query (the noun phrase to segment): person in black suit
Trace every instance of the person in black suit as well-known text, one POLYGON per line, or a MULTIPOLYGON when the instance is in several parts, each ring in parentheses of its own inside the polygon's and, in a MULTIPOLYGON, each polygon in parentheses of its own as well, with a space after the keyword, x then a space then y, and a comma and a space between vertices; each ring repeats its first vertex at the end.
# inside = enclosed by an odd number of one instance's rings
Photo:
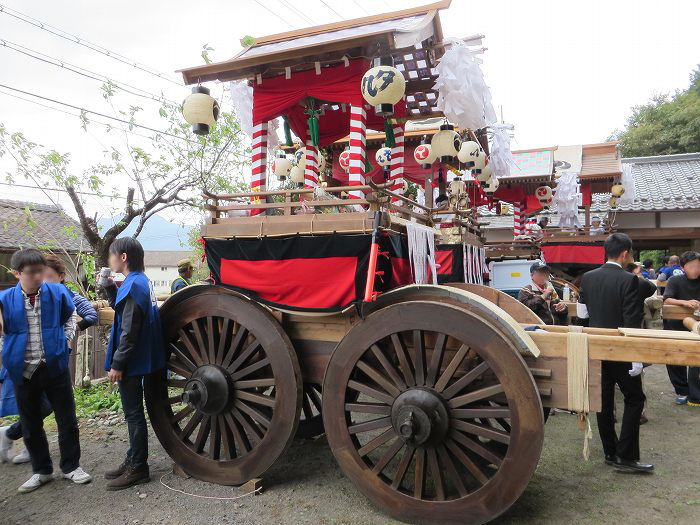
MULTIPOLYGON (((645 397, 639 372, 629 362, 603 361, 601 382, 602 396, 602 407, 597 416, 599 431, 604 450, 606 463, 622 470, 645 472, 653 472, 653 465, 640 463, 639 440, 640 417, 644 407, 645 397), (624 412, 619 438, 615 430, 614 407, 614 394, 616 383, 624 395, 624 412)), ((604 328, 631 327, 640 329, 643 316, 643 310, 638 277, 624 269, 632 260, 632 241, 625 233, 614 233, 607 238, 604 244, 606 263, 597 269, 587 272, 583 277, 579 299, 578 317, 589 317, 589 326, 604 328)))

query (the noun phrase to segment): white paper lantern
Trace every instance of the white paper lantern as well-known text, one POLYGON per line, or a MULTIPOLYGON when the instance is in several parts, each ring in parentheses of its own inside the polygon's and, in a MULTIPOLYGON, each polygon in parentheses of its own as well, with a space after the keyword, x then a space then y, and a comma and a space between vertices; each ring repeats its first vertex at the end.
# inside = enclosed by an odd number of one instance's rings
POLYGON ((432 137, 431 143, 431 147, 437 157, 440 157, 441 161, 447 162, 458 155, 461 145, 461 140, 458 134, 453 130, 453 126, 447 124, 441 126, 439 131, 432 137))
POLYGON ((457 196, 466 191, 466 185, 464 181, 462 181, 460 177, 455 177, 450 183, 449 187, 450 195, 457 196))
POLYGON ((304 169, 297 165, 293 165, 290 171, 290 179, 294 182, 300 185, 304 183, 304 169))
POLYGON ((282 154, 282 155, 275 158, 272 165, 272 170, 277 179, 281 181, 286 180, 287 176, 288 178, 293 165, 292 161, 282 154))
POLYGON ((431 157, 434 162, 434 155, 433 155, 431 146, 428 144, 420 144, 415 148, 414 153, 414 158, 418 164, 432 164, 431 157))
POLYGON ((458 159, 461 163, 465 163, 469 162, 472 155, 478 155, 480 150, 480 146, 477 142, 473 141, 466 141, 461 144, 460 149, 458 153, 458 159))
POLYGON ((388 147, 382 147, 377 150, 375 157, 376 161, 379 166, 386 167, 390 166, 391 162, 391 156, 392 150, 388 147))
POLYGON ((473 171, 475 179, 480 182, 485 183, 490 179, 492 174, 490 166, 486 164, 483 168, 473 171))
POLYGON ((209 133, 210 127, 214 125, 218 119, 220 107, 218 103, 214 98, 210 96, 210 90, 202 86, 196 86, 192 88, 192 93, 184 100, 183 105, 182 112, 185 119, 189 124, 193 126, 193 133, 199 135, 205 135, 209 133))
POLYGON ((551 200, 552 198, 552 191, 551 187, 547 186, 541 186, 535 189, 535 195, 540 203, 544 201, 551 200))
POLYGON ((397 69, 390 65, 379 65, 368 70, 363 76, 361 86, 362 95, 368 104, 375 106, 386 105, 393 105, 400 101, 405 93, 405 80, 403 74, 397 69))
POLYGON ((340 167, 347 172, 349 170, 350 164, 350 151, 347 149, 340 153, 338 160, 340 167))
POLYGON ((491 178, 486 181, 486 186, 485 184, 484 190, 486 193, 491 194, 496 192, 499 186, 499 182, 497 178, 498 177, 492 176, 491 178))
POLYGON ((623 185, 621 184, 616 184, 612 186, 611 191, 612 195, 615 197, 620 197, 625 193, 625 189, 623 185))
POLYGON ((325 157, 319 149, 317 152, 317 158, 318 170, 319 174, 321 174, 325 171, 326 167, 326 159, 325 157))
POLYGON ((306 166, 306 152, 305 148, 302 147, 297 150, 294 154, 294 161, 295 165, 301 167, 303 171, 304 170, 306 166))

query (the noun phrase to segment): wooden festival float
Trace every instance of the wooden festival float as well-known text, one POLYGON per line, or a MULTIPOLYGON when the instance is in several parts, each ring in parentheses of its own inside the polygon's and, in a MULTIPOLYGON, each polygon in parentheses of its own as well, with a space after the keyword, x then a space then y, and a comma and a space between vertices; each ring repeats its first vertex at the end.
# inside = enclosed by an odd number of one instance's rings
POLYGON ((451 50, 471 56, 481 37, 459 41, 443 40, 438 10, 450 5, 446 2, 261 38, 231 60, 182 70, 186 83, 197 85, 184 105, 185 116, 200 135, 216 122, 215 100, 198 84, 209 81, 242 81, 231 86, 252 93, 252 193, 206 195, 211 219, 201 232, 214 284, 189 286, 166 300, 161 310, 169 373, 149 377, 145 383, 147 408, 157 438, 179 467, 194 478, 234 486, 262 476, 297 436, 309 438, 324 433, 343 472, 383 512, 402 521, 422 523, 487 523, 508 509, 523 493, 540 459, 547 406, 587 412, 599 409, 601 360, 700 365, 700 338, 691 334, 681 339, 646 337, 636 331, 587 329, 577 333, 561 327, 534 332, 523 329, 542 324, 532 312, 505 294, 479 284, 484 255, 475 208, 488 203, 488 192, 473 180, 487 176, 495 156, 487 164, 489 128, 463 129, 458 134, 446 124, 428 140, 405 129, 411 121, 443 116, 434 87, 443 65, 455 60, 451 50), (282 116, 304 144, 294 163, 283 153, 276 153, 271 172, 294 186, 271 190, 267 154, 269 122, 282 116), (404 192, 406 180, 438 188, 438 202, 417 202, 404 192), (386 131, 383 148, 366 130, 386 131), (438 246, 453 255, 435 263, 438 246), (410 148, 423 167, 404 157, 410 148), (438 275, 453 283, 436 285, 438 275))

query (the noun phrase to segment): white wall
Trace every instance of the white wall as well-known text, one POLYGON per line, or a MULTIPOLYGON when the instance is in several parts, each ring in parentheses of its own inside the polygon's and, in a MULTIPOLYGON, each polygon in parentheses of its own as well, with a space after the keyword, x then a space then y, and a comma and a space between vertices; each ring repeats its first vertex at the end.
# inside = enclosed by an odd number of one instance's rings
POLYGON ((668 227, 693 227, 695 228, 700 227, 700 211, 688 211, 684 212, 662 212, 660 218, 660 226, 665 228, 668 227))
POLYGON ((145 272, 152 284, 156 294, 169 293, 172 281, 178 276, 178 271, 176 266, 165 267, 147 266, 145 268, 145 272))
POLYGON ((617 214, 615 221, 615 225, 619 228, 627 229, 640 228, 655 228, 655 212, 622 212, 617 214))

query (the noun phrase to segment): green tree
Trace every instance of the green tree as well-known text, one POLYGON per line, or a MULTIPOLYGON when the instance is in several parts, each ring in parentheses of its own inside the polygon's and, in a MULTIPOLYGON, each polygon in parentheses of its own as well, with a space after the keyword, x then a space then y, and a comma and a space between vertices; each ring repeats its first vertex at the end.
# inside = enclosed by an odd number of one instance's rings
POLYGON ((628 119, 625 129, 615 131, 607 140, 619 140, 621 153, 625 157, 650 156, 696 152, 700 152, 700 67, 690 75, 690 85, 687 90, 677 92, 673 95, 656 95, 646 104, 633 107, 631 115, 628 119))
MULTIPOLYGON (((120 88, 111 82, 102 86, 102 93, 113 114, 127 123, 107 129, 115 140, 105 147, 103 160, 78 174, 73 168, 70 153, 62 153, 35 143, 20 132, 11 132, 0 122, 0 157, 6 155, 14 161, 16 170, 7 174, 6 181, 13 184, 20 177, 40 188, 60 188, 69 194, 83 236, 93 252, 97 268, 107 264, 109 246, 132 222, 136 222, 135 238, 150 217, 167 209, 183 210, 189 207, 202 208, 202 191, 221 192, 241 191, 248 189, 241 177, 242 167, 249 159, 238 120, 231 113, 221 112, 217 124, 207 136, 195 136, 182 117, 180 105, 163 101, 158 112, 161 132, 135 139, 137 119, 143 110, 140 106, 120 107, 115 100, 120 88), (85 194, 96 194, 120 209, 120 221, 103 231, 98 228, 97 216, 89 216, 85 208, 85 194), (111 186, 115 181, 126 181, 122 188, 111 186)), ((86 114, 82 112, 79 125, 86 131, 93 125, 86 114)), ((51 194, 45 191, 45 195, 53 201, 51 194)))

